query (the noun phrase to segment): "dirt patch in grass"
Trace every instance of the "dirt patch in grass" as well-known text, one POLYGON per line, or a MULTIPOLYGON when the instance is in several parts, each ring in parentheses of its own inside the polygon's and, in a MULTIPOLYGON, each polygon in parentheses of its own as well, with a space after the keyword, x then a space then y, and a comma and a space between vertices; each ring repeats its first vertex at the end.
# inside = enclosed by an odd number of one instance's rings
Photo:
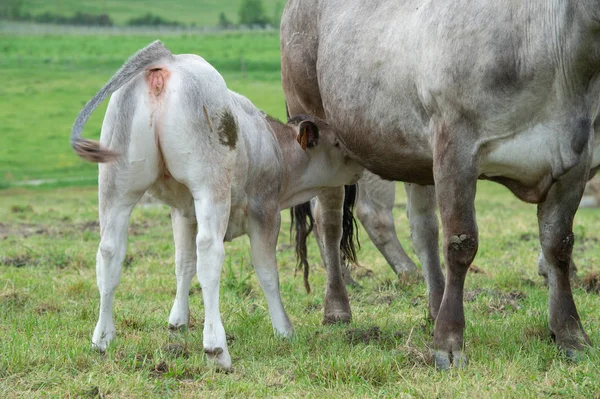
POLYGON ((0 293, 0 304, 5 304, 11 306, 22 306, 26 303, 28 299, 28 295, 18 291, 18 290, 11 288, 0 293))
POLYGON ((524 292, 515 290, 508 292, 504 292, 497 290, 478 288, 477 289, 465 292, 464 297, 464 302, 474 302, 480 295, 485 295, 491 298, 491 299, 487 305, 487 309, 488 313, 503 313, 508 311, 520 309, 520 304, 527 296, 524 292))
POLYGON ((323 308, 321 304, 317 303, 310 303, 305 306, 304 311, 306 313, 320 312, 322 309, 323 308))
POLYGON ((169 343, 162 348, 163 352, 164 352, 173 357, 181 357, 187 359, 189 356, 189 352, 186 345, 182 344, 173 343, 169 343))
POLYGON ((524 233, 519 236, 519 240, 522 241, 527 242, 539 239, 537 234, 529 233, 524 233))
POLYGON ((12 206, 11 207, 11 212, 14 213, 33 213, 33 207, 30 205, 14 205, 12 206))
POLYGON ((26 238, 33 235, 50 235, 50 227, 45 225, 28 223, 23 223, 12 225, 4 224, 0 223, 0 239, 6 239, 9 237, 20 236, 26 238))
POLYGON ((159 363, 153 366, 151 371, 151 375, 155 377, 159 377, 168 372, 169 371, 169 367, 167 363, 163 360, 162 359, 159 363))
POLYGON ((108 392, 103 393, 98 386, 94 386, 89 388, 82 391, 80 396, 77 396, 81 398, 91 399, 96 398, 103 399, 108 396, 108 392))
POLYGON ((56 313, 60 312, 61 309, 56 305, 51 303, 41 303, 35 307, 34 310, 38 315, 40 315, 48 313, 56 313))
POLYGON ((12 267, 18 267, 16 268, 27 266, 34 266, 38 264, 39 260, 32 257, 28 255, 19 255, 14 257, 6 257, 0 258, 0 265, 12 267))
POLYGON ((474 264, 472 264, 468 270, 468 272, 476 274, 484 274, 485 276, 486 272, 485 271, 476 265, 474 264))
POLYGON ((588 293, 600 294, 600 273, 593 271, 589 272, 582 278, 581 283, 582 288, 588 293))
POLYGON ((346 335, 346 339, 350 344, 355 345, 361 343, 368 344, 372 342, 376 342, 380 340, 381 336, 381 329, 377 326, 371 326, 371 327, 351 329, 347 330, 346 335))
POLYGON ((145 329, 146 325, 147 324, 143 321, 138 320, 133 318, 127 318, 122 320, 121 324, 125 330, 126 329, 137 331, 141 331, 145 329))

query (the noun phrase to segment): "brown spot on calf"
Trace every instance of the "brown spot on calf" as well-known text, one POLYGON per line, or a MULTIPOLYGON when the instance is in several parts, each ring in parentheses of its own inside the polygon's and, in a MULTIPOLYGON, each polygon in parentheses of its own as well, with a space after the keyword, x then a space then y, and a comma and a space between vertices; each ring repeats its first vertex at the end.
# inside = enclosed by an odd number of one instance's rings
POLYGON ((219 142, 230 147, 230 149, 235 149, 238 137, 238 126, 234 116, 229 110, 225 110, 220 116, 219 121, 218 131, 219 137, 219 142))

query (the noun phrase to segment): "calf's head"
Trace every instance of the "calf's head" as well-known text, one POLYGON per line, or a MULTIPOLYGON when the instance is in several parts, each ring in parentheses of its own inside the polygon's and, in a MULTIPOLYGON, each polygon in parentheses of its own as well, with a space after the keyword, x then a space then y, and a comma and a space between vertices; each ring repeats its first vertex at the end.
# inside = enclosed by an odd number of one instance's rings
POLYGON ((309 160, 309 167, 313 172, 315 180, 319 180, 323 186, 327 186, 332 187, 356 183, 361 176, 364 168, 348 156, 347 153, 341 144, 334 130, 325 122, 317 118, 305 115, 299 115, 289 120, 288 125, 293 126, 296 132, 296 139, 298 143, 305 152, 309 160))

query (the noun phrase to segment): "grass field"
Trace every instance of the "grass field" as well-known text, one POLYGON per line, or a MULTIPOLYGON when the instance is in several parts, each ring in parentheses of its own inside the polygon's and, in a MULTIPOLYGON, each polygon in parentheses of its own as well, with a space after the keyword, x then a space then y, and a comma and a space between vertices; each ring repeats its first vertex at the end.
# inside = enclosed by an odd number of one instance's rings
MULTIPOLYGON (((37 15, 46 12, 70 16, 77 12, 96 14, 106 13, 111 17, 114 23, 122 25, 131 18, 139 17, 150 12, 167 20, 173 20, 188 24, 194 23, 200 26, 213 26, 218 24, 220 12, 224 12, 230 21, 238 23, 239 18, 238 11, 242 0, 180 0, 176 1, 144 0, 129 0, 125 1, 117 0, 23 0, 22 11, 37 15)), ((285 0, 263 0, 265 12, 270 19, 274 14, 278 2, 283 7, 285 0)))
MULTIPOLYGON (((289 241, 287 213, 280 237, 278 254, 284 303, 297 332, 293 340, 274 339, 265 300, 250 265, 248 240, 243 237, 228 244, 222 283, 222 313, 234 364, 233 373, 219 373, 206 364, 202 351, 202 301, 197 282, 191 293, 192 325, 187 333, 169 334, 166 322, 175 292, 172 239, 167 208, 157 205, 138 207, 132 216, 128 251, 121 284, 114 303, 118 337, 105 356, 91 350, 90 339, 97 317, 99 300, 95 282, 95 255, 98 245, 96 167, 78 160, 69 147, 70 126, 82 106, 130 55, 153 39, 148 37, 0 36, 0 188, 0 235, 0 398, 27 397, 397 397, 549 397, 600 398, 600 297, 578 280, 574 293, 584 325, 594 345, 577 364, 566 361, 550 341, 547 326, 547 290, 536 273, 539 247, 534 207, 519 202, 500 186, 484 182, 479 185, 477 208, 481 239, 476 264, 482 273, 469 273, 466 284, 466 346, 471 365, 464 371, 437 372, 431 367, 429 349, 432 327, 427 321, 424 282, 399 282, 363 232, 360 259, 364 267, 354 272, 362 287, 349 290, 355 319, 350 326, 321 326, 325 273, 319 265, 317 248, 313 241, 308 251, 313 267, 313 294, 305 295, 300 275, 294 277, 294 259, 289 241), (25 181, 48 179, 41 189, 17 188, 25 181)), ((277 34, 170 36, 163 40, 176 53, 191 52, 200 54, 219 69, 230 86, 276 117, 284 118, 277 34), (247 72, 240 70, 243 55, 247 72)), ((583 208, 577 215, 575 258, 583 278, 600 269, 600 212, 583 208)), ((395 211, 399 236, 413 258, 404 210, 406 200, 399 189, 395 211)), ((89 120, 84 136, 98 137, 104 107, 89 120)))
MULTIPOLYGON (((318 266, 318 252, 313 241, 310 247, 313 294, 305 295, 300 275, 294 278, 294 259, 289 243, 287 216, 280 235, 278 255, 284 303, 297 332, 295 338, 283 341, 273 337, 265 299, 250 265, 249 245, 246 237, 227 244, 222 284, 222 313, 234 365, 233 373, 220 373, 207 366, 202 351, 202 302, 197 282, 191 294, 192 324, 187 333, 170 334, 166 325, 175 290, 172 238, 167 208, 158 205, 137 207, 132 217, 128 253, 115 303, 118 337, 105 356, 92 351, 90 341, 98 312, 98 296, 95 284, 94 258, 98 243, 96 192, 94 188, 69 188, 54 190, 0 190, 0 337, 0 397, 304 397, 417 397, 421 398, 508 397, 552 397, 597 398, 600 394, 600 352, 595 346, 576 364, 566 361, 555 348, 547 333, 547 290, 535 273, 538 248, 534 208, 515 200, 506 190, 491 183, 481 183, 477 205, 482 245, 475 262, 483 273, 469 274, 466 283, 466 347, 471 362, 465 371, 436 372, 431 366, 429 350, 432 328, 426 317, 426 296, 424 282, 400 283, 362 231, 361 264, 374 272, 359 269, 354 273, 362 287, 349 290, 355 319, 350 326, 321 326, 325 270, 318 266)), ((577 216, 575 259, 583 276, 600 262, 597 210, 582 210, 577 216)), ((596 346, 600 340, 600 297, 579 287, 574 291, 585 328, 596 346)), ((414 260, 404 213, 405 199, 399 189, 396 214, 399 237, 414 260)))

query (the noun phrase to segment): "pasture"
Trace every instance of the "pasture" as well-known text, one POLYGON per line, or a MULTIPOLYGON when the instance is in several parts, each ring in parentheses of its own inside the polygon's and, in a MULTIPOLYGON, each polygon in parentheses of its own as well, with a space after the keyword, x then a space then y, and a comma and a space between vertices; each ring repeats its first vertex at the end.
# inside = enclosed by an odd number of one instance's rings
MULTIPOLYGON (((174 251, 168 208, 152 203, 137 207, 131 218, 128 250, 120 286, 115 296, 115 319, 118 337, 104 356, 92 350, 90 342, 98 311, 99 298, 95 282, 95 256, 99 239, 97 220, 96 166, 83 163, 72 153, 68 140, 71 125, 79 109, 130 55, 155 37, 1 36, 0 43, 0 188, 0 270, 0 397, 414 397, 600 397, 600 299, 597 273, 600 269, 600 212, 582 208, 575 219, 576 240, 574 255, 580 274, 573 293, 585 328, 594 344, 576 364, 565 360, 552 343, 547 326, 547 289, 537 275, 538 240, 535 207, 518 202, 506 189, 488 182, 480 182, 476 204, 480 231, 480 249, 466 281, 465 308, 467 323, 465 337, 469 368, 442 373, 432 368, 429 349, 432 327, 427 318, 425 284, 421 281, 399 281, 361 230, 360 265, 354 273, 361 286, 349 289, 354 318, 350 325, 325 326, 321 325, 325 275, 314 239, 309 247, 313 293, 305 294, 300 274, 294 275, 295 260, 289 240, 289 219, 286 211, 277 249, 283 300, 297 334, 292 340, 274 339, 265 300, 251 266, 248 240, 242 237, 227 244, 222 280, 221 308, 235 370, 223 374, 208 366, 202 352, 202 299, 196 280, 191 295, 192 326, 185 332, 169 333, 166 320, 175 294, 174 251), (41 180, 39 188, 23 188, 34 180, 41 180)), ((230 88, 248 96, 257 106, 279 118, 285 117, 279 74, 278 35, 257 33, 249 35, 185 36, 164 37, 164 43, 176 53, 194 52, 203 56, 223 74, 230 88)), ((399 237, 413 260, 402 188, 398 185, 395 213, 399 237)), ((95 139, 99 133, 105 104, 88 123, 84 136, 95 139)))

